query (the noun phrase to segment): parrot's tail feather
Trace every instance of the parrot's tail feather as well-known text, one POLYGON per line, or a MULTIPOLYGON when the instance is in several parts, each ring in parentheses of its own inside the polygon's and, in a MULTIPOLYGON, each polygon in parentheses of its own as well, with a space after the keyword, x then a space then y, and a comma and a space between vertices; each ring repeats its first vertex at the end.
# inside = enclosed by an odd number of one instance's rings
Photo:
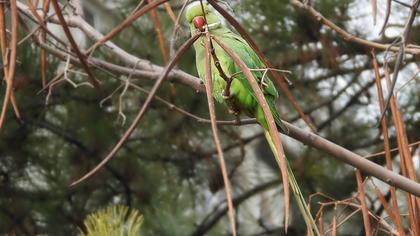
POLYGON ((281 133, 283 133, 287 135, 289 134, 289 130, 286 126, 282 121, 280 118, 279 114, 276 109, 276 107, 274 101, 274 100, 267 99, 267 103, 268 103, 275 122, 278 129, 281 133))
POLYGON ((287 135, 289 134, 289 130, 284 123, 280 120, 276 121, 278 120, 275 120, 278 130, 279 128, 279 132, 280 132, 287 135))
MULTIPOLYGON (((304 219, 308 229, 309 235, 314 235, 319 236, 320 234, 317 227, 314 219, 313 218, 303 195, 296 180, 292 170, 288 161, 286 160, 288 175, 289 184, 290 184, 292 191, 297 203, 300 211, 304 219)), ((264 130, 264 133, 266 138, 275 157, 278 164, 280 163, 279 156, 277 151, 272 140, 268 130, 264 130)))

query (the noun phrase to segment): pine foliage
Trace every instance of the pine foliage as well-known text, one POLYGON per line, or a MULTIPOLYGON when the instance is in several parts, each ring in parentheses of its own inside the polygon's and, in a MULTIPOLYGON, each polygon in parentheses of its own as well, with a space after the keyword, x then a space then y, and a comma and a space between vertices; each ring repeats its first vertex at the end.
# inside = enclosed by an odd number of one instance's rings
POLYGON ((130 209, 126 206, 122 205, 114 205, 108 207, 104 209, 101 209, 96 212, 92 213, 85 218, 84 223, 86 229, 86 233, 82 232, 80 236, 134 236, 139 235, 139 232, 144 220, 143 217, 138 210, 134 209, 130 209))

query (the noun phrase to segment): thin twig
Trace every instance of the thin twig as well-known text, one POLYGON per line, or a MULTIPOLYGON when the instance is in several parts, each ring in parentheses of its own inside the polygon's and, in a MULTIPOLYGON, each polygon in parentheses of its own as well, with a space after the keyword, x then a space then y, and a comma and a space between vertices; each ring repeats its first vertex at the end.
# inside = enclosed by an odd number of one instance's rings
POLYGON ((373 24, 376 25, 377 11, 377 0, 371 0, 372 14, 373 20, 373 24))
MULTIPOLYGON (((390 191, 393 208, 393 214, 389 215, 394 222, 400 235, 403 236, 405 235, 398 212, 398 201, 395 188, 392 186, 390 186, 390 191)), ((391 152, 390 148, 389 139, 388 128, 386 119, 382 119, 381 123, 384 140, 384 144, 386 164, 387 168, 392 171, 392 167, 391 152)), ((375 76, 376 85, 377 85, 378 96, 380 111, 383 112, 384 110, 384 97, 383 97, 381 81, 380 80, 379 69, 374 50, 372 50, 373 64, 375 76)))
MULTIPOLYGON (((152 9, 150 12, 152 20, 154 24, 156 33, 158 37, 159 46, 161 51, 162 56, 165 63, 166 65, 169 61, 169 57, 165 44, 165 39, 163 34, 161 25, 156 9, 152 9)), ((153 0, 148 0, 149 5, 153 0)), ((167 4, 168 2, 164 3, 167 4)))
POLYGON ((132 15, 136 12, 142 7, 146 0, 141 0, 132 11, 129 15, 132 15))
POLYGON ((400 236, 404 236, 405 234, 404 230, 402 227, 400 220, 401 220, 400 217, 398 210, 398 206, 393 206, 393 210, 392 211, 388 203, 378 187, 375 185, 374 181, 371 180, 370 182, 374 187, 375 193, 381 204, 384 208, 388 215, 396 226, 398 231, 398 235, 400 236))
MULTIPOLYGON (((364 156, 364 158, 370 159, 375 157, 384 156, 386 153, 386 151, 383 151, 379 152, 371 154, 364 156)), ((420 146, 420 141, 416 141, 416 142, 411 143, 407 146, 412 147, 420 146)), ((392 149, 389 149, 390 153, 393 153, 398 151, 398 147, 392 149)))
MULTIPOLYGON (((194 232, 189 235, 194 236, 201 236, 206 234, 213 226, 217 224, 220 219, 228 212, 228 209, 225 205, 222 209, 218 210, 221 204, 218 204, 211 214, 207 215, 201 223, 195 228, 194 232)), ((257 186, 253 188, 248 191, 241 194, 242 195, 236 196, 233 200, 233 204, 237 207, 244 202, 254 196, 260 193, 268 190, 274 187, 278 186, 278 179, 272 180, 257 186)))
MULTIPOLYGON (((43 11, 42 17, 38 14, 35 6, 33 5, 32 0, 27 0, 26 2, 33 15, 37 18, 39 27, 37 27, 29 34, 23 39, 19 42, 19 44, 23 43, 26 39, 30 37, 40 29, 45 29, 47 25, 46 24, 45 19, 46 15, 49 5, 48 0, 43 0, 42 7, 42 13, 43 11)), ((41 49, 41 79, 43 87, 47 86, 46 85, 46 72, 47 68, 46 59, 46 53, 45 49, 41 49)), ((41 34, 40 41, 45 43, 46 37, 46 30, 42 30, 41 34)))
MULTIPOLYGON (((41 74, 42 84, 44 88, 46 86, 47 76, 47 56, 46 51, 47 50, 43 49, 41 51, 41 74)), ((42 8, 43 14, 42 22, 45 22, 45 18, 47 11, 48 13, 49 5, 49 0, 43 0, 42 4, 42 8)), ((45 30, 42 30, 41 32, 41 36, 40 41, 42 42, 46 42, 46 36, 47 34, 45 30)), ((45 23, 43 23, 46 29, 47 25, 46 23, 45 23)))
POLYGON ((407 86, 410 82, 414 81, 419 78, 418 76, 420 72, 420 70, 419 70, 412 76, 413 77, 409 79, 399 87, 396 89, 395 89, 396 91, 395 92, 397 93, 402 89, 407 86))
POLYGON ((16 5, 16 0, 10 0, 11 23, 11 33, 10 52, 10 56, 8 61, 8 65, 7 69, 8 69, 6 81, 6 91, 4 96, 3 105, 1 110, 0 121, 0 130, 4 124, 7 110, 9 102, 13 93, 13 80, 15 75, 17 50, 18 36, 18 11, 16 5))
POLYGON ((402 37, 402 40, 396 61, 394 67, 392 79, 392 84, 389 90, 388 89, 388 94, 385 105, 384 112, 382 113, 379 121, 381 121, 384 117, 388 109, 390 104, 390 100, 397 81, 400 67, 402 62, 403 62, 404 54, 407 49, 405 48, 409 39, 412 26, 417 12, 416 11, 420 4, 420 0, 417 0, 414 4, 411 11, 410 15, 406 24, 404 30, 402 37))
MULTIPOLYGON (((416 175, 412 158, 408 148, 408 144, 407 137, 405 131, 405 127, 401 117, 395 97, 391 96, 390 104, 392 116, 397 136, 397 142, 399 149, 400 158, 401 166, 401 171, 403 175, 408 177, 416 182, 416 175)), ((410 224, 410 227, 414 235, 418 235, 420 226, 416 223, 418 222, 417 215, 417 207, 416 205, 420 203, 420 198, 416 198, 408 193, 403 193, 406 199, 410 224)), ((385 70, 386 80, 388 88, 391 88, 391 82, 389 74, 388 67, 386 67, 385 70)))
POLYGON ((100 91, 101 91, 101 87, 98 81, 94 76, 87 64, 86 61, 85 57, 81 52, 78 47, 70 31, 65 19, 57 2, 57 0, 52 0, 52 4, 57 15, 60 21, 65 34, 70 43, 71 46, 80 61, 83 68, 89 76, 90 81, 93 85, 94 87, 100 91))
POLYGON ((371 226, 370 223, 368 209, 369 211, 366 201, 366 197, 364 189, 364 185, 362 179, 361 174, 359 170, 355 170, 356 178, 358 193, 359 200, 361 204, 361 208, 363 217, 364 227, 365 235, 367 236, 371 236, 372 234, 371 226))
MULTIPOLYGON (((345 40, 359 44, 365 46, 369 48, 374 48, 384 50, 388 49, 395 52, 399 52, 399 47, 390 47, 389 49, 389 44, 383 44, 363 39, 349 33, 332 22, 325 17, 319 12, 307 4, 303 4, 303 3, 297 0, 290 0, 293 5, 307 12, 316 20, 325 25, 339 34, 345 40)), ((416 54, 420 54, 420 49, 414 48, 406 48, 406 53, 416 54)))
POLYGON ((172 31, 169 44, 170 44, 169 48, 170 52, 170 58, 172 58, 175 52, 175 42, 179 31, 182 30, 182 27, 180 27, 180 20, 182 17, 185 9, 189 2, 189 0, 184 0, 184 2, 179 12, 175 22, 174 25, 173 31, 172 31))
MULTIPOLYGON (((206 118, 200 117, 185 110, 166 100, 161 97, 155 95, 154 99, 162 103, 168 107, 168 108, 188 117, 199 123, 204 123, 211 124, 211 120, 206 118)), ((216 120, 217 125, 229 125, 238 126, 254 124, 258 124, 255 118, 246 118, 248 119, 244 119, 238 120, 239 119, 229 120, 216 120)), ((131 83, 130 82, 130 86, 144 93, 148 94, 151 93, 147 90, 135 84, 131 83)), ((120 89, 124 86, 120 85, 119 87, 106 98, 100 102, 102 105, 105 100, 106 99, 107 100, 120 89)), ((261 137, 261 134, 257 135, 261 137)))
MULTIPOLYGON (((163 70, 164 68, 155 64, 150 61, 135 56, 125 51, 121 48, 111 42, 108 41, 104 43, 104 47, 109 53, 129 66, 135 66, 142 70, 142 71, 135 70, 134 76, 139 76, 152 79, 157 79, 163 70)), ((76 27, 86 34, 92 41, 99 41, 105 37, 112 37, 110 36, 105 36, 98 31, 79 16, 73 16, 68 16, 68 22, 69 26, 76 27)), ((199 84, 200 79, 183 71, 175 69, 168 75, 172 78, 175 78, 198 91, 204 91, 204 86, 199 84)), ((131 68, 122 67, 102 60, 96 60, 92 66, 97 65, 120 74, 128 74, 131 72, 131 68)), ((28 8, 28 7, 20 2, 17 2, 19 10, 30 19, 36 22, 35 17, 28 8)), ((62 59, 66 57, 50 46, 42 43, 39 44, 39 45, 62 59)), ((50 23, 59 23, 58 18, 51 15, 46 18, 50 23)), ((144 15, 150 7, 148 8, 139 10, 136 16, 139 15, 144 15)), ((47 30, 48 34, 60 42, 62 41, 51 33, 47 30)), ((78 63, 78 62, 72 60, 72 63, 78 63)))
POLYGON ((91 53, 99 46, 105 43, 110 40, 116 35, 122 31, 140 17, 147 13, 148 12, 154 9, 158 6, 170 0, 155 0, 140 9, 133 14, 128 17, 122 22, 115 27, 108 33, 87 50, 87 53, 91 53))
POLYGON ((205 47, 206 51, 205 56, 205 82, 206 92, 211 123, 211 126, 214 140, 218 154, 220 163, 220 167, 222 174, 226 193, 227 197, 227 202, 230 222, 233 236, 236 236, 236 227, 232 197, 230 184, 226 166, 225 161, 224 154, 222 149, 217 126, 216 121, 216 117, 214 105, 212 80, 211 65, 211 40, 210 35, 206 29, 206 34, 205 47))
MULTIPOLYGON (((404 2, 397 0, 391 0, 401 5, 402 6, 412 9, 413 7, 413 6, 404 2)), ((416 8, 418 9, 416 9, 417 13, 420 13, 420 9, 416 8)))
MULTIPOLYGON (((8 56, 10 51, 8 50, 7 41, 6 25, 5 16, 5 2, 1 2, 3 3, 0 3, 0 44, 2 56, 2 60, 4 65, 3 72, 4 76, 3 78, 6 82, 7 83, 9 67, 8 59, 9 60, 8 56)), ((21 117, 19 109, 17 103, 15 95, 13 90, 12 88, 11 95, 11 101, 16 117, 20 119, 21 117)))
POLYGON ((386 10, 384 22, 379 33, 379 34, 383 34, 384 33, 390 16, 391 10, 391 8, 392 0, 385 0, 387 1, 386 4, 386 10))
POLYGON ((168 15, 171 19, 174 22, 172 23, 176 23, 177 19, 177 18, 174 13, 170 4, 168 3, 170 2, 166 2, 165 4, 164 2, 164 6, 166 11, 168 15))

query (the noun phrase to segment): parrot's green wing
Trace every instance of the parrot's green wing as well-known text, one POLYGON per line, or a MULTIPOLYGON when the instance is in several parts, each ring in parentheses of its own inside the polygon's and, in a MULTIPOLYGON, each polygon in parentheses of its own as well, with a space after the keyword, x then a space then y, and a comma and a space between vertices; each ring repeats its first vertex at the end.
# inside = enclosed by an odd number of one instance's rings
MULTIPOLYGON (((260 69, 260 71, 252 71, 254 77, 260 86, 262 90, 274 119, 281 132, 288 133, 288 130, 281 120, 277 110, 275 106, 275 99, 279 96, 277 91, 272 81, 268 76, 268 73, 264 73, 265 66, 253 50, 243 38, 228 30, 219 38, 230 47, 243 61, 249 69, 260 69)), ((243 74, 241 73, 234 77, 234 78, 239 80, 252 96, 257 100, 256 96, 251 86, 243 74)), ((231 74, 238 73, 236 72, 241 71, 238 65, 234 64, 233 60, 228 60, 227 64, 228 72, 231 74)), ((220 51, 216 49, 216 53, 220 51)), ((263 117, 259 118, 263 120, 263 117)), ((260 117, 256 117, 257 119, 260 117)))
MULTIPOLYGON (((264 70, 266 67, 259 58, 254 51, 243 38, 234 33, 230 31, 221 38, 236 54, 237 54, 250 69, 257 69, 264 70)), ((265 86, 261 86, 265 95, 270 95, 277 99, 278 93, 273 83, 269 77, 267 72, 263 79, 264 71, 253 71, 254 78, 256 79, 259 84, 261 84, 261 80, 264 79, 265 86)), ((243 78, 239 78, 242 82, 247 84, 246 87, 252 91, 252 88, 244 76, 241 77, 243 78)), ((240 71, 239 66, 235 65, 235 70, 240 71)))
MULTIPOLYGON (((311 233, 310 235, 316 235, 316 236, 320 235, 320 233, 312 216, 310 210, 302 193, 297 182, 290 165, 289 161, 286 159, 287 170, 288 174, 288 179, 297 203, 301 213, 308 228, 311 233)), ((276 159, 278 163, 280 158, 275 146, 268 130, 264 130, 264 134, 276 159)))

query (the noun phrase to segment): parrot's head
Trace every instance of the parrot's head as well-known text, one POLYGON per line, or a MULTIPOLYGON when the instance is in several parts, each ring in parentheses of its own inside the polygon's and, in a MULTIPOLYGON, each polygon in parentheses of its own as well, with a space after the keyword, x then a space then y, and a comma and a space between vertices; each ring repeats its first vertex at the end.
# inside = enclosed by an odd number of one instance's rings
POLYGON ((216 28, 220 25, 220 20, 216 14, 214 12, 208 5, 203 3, 203 5, 198 1, 196 1, 189 5, 186 11, 186 19, 189 24, 190 24, 191 30, 193 32, 204 32, 206 25, 211 31, 211 29, 216 28), (203 14, 203 10, 204 8, 204 12, 203 14))

